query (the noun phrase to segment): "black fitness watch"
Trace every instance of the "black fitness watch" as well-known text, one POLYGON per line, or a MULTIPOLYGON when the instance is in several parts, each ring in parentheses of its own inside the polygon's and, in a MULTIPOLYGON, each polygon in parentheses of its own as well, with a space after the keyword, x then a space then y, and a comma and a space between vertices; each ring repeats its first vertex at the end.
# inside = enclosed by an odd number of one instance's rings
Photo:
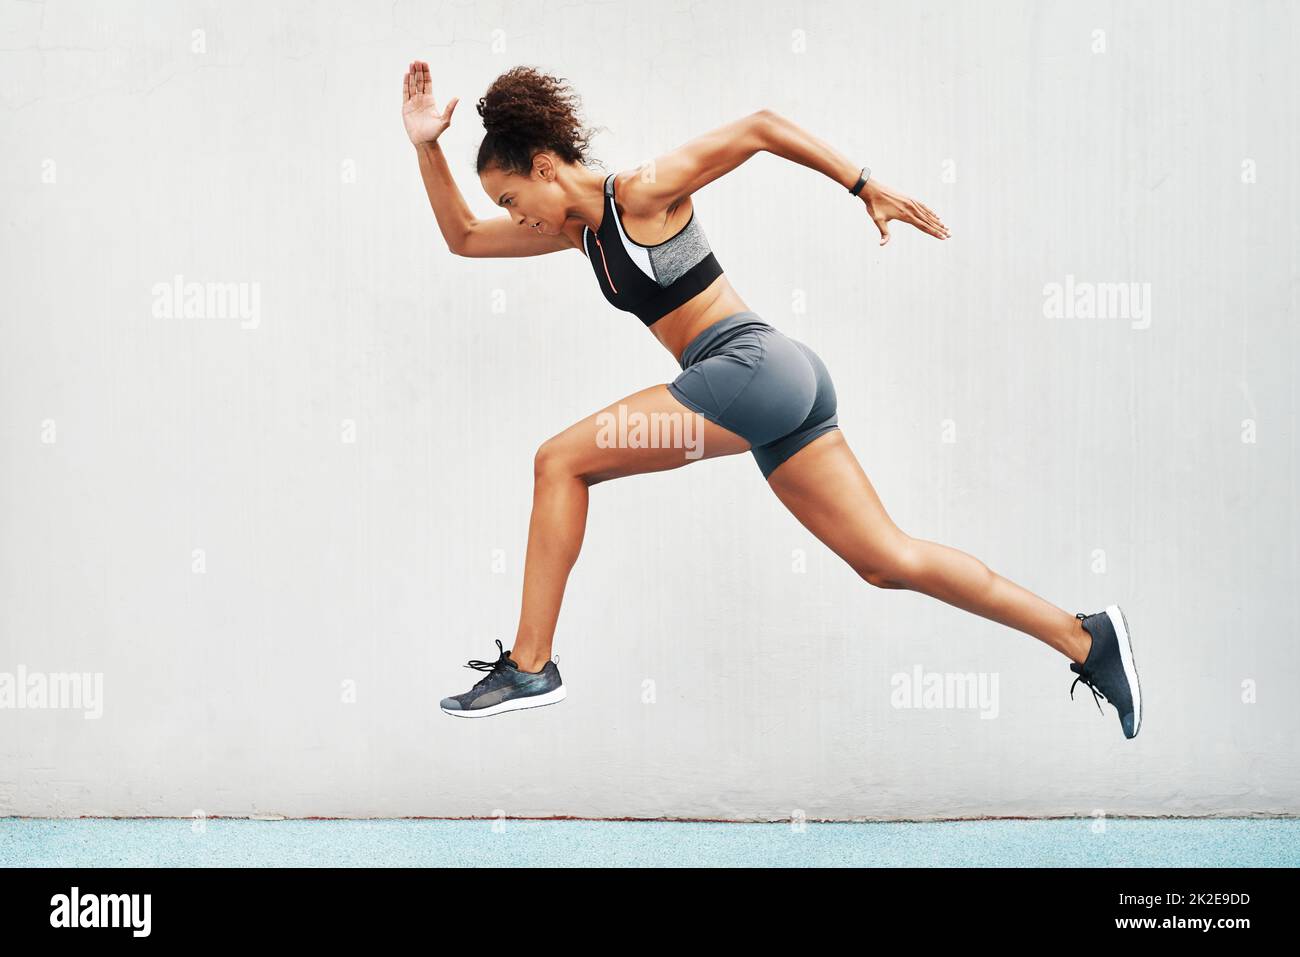
POLYGON ((852 195, 857 196, 867 181, 871 172, 869 167, 863 167, 860 171, 859 177, 855 185, 848 190, 852 195))

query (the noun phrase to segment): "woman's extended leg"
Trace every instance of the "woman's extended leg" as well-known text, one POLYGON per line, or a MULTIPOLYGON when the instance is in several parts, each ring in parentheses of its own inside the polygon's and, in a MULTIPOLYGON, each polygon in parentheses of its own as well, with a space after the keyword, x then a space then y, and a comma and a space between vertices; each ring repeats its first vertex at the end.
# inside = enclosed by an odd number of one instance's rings
POLYGON ((1084 663, 1091 645, 1091 637, 1076 617, 990 570, 985 564, 964 552, 930 541, 915 539, 898 529, 884 509, 874 489, 839 429, 816 439, 777 467, 769 477, 770 487, 797 519, 868 582, 881 588, 902 588, 920 592, 1038 638, 1074 661, 1084 663))
POLYGON ((511 657, 524 671, 538 671, 548 660, 567 579, 579 553, 584 534, 590 486, 614 478, 677 468, 696 460, 748 451, 749 443, 682 405, 662 384, 636 393, 577 423, 542 444, 535 457, 533 503, 526 554, 521 615, 511 657))

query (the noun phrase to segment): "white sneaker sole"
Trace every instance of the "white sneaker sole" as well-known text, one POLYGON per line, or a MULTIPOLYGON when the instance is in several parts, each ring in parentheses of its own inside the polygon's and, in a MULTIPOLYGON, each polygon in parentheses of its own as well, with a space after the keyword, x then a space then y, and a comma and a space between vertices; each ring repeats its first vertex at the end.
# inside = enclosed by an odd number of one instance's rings
POLYGON ((1133 697, 1134 713, 1134 738, 1140 730, 1142 718, 1142 709, 1141 692, 1131 646, 1130 635, 1122 612, 1118 605, 1111 605, 1105 608, 1116 634, 1121 658, 1126 678, 1133 697))
POLYGON ((439 706, 443 713, 453 716, 467 718, 486 717, 511 711, 535 708, 557 703, 566 698, 566 686, 561 686, 543 694, 511 699, 486 708, 471 710, 452 710, 439 706))

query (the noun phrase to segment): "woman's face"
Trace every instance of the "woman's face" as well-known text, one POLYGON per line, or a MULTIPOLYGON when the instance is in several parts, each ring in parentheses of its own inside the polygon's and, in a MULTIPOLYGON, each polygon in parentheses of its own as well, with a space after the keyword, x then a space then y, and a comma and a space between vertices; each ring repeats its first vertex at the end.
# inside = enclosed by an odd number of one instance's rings
POLYGON ((494 166, 486 168, 480 175, 481 184, 490 198, 504 209, 521 228, 547 235, 559 235, 567 218, 565 194, 557 181, 559 167, 547 153, 540 153, 535 156, 531 175, 508 173, 494 166))

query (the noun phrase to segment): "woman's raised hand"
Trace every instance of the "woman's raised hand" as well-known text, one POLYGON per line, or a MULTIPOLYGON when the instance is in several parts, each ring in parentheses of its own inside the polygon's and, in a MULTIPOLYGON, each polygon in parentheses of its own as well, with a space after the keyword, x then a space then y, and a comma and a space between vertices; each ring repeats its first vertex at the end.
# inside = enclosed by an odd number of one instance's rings
POLYGON ((871 218, 881 234, 880 246, 887 244, 890 238, 888 221, 897 220, 908 223, 925 232, 940 239, 949 238, 950 232, 937 215, 925 205, 869 178, 860 195, 871 218))
POLYGON ((439 111, 432 95, 429 65, 421 60, 410 63, 404 79, 402 116, 405 128, 412 143, 418 145, 435 142, 442 133, 450 124, 452 115, 458 102, 458 97, 453 97, 443 111, 439 111))

